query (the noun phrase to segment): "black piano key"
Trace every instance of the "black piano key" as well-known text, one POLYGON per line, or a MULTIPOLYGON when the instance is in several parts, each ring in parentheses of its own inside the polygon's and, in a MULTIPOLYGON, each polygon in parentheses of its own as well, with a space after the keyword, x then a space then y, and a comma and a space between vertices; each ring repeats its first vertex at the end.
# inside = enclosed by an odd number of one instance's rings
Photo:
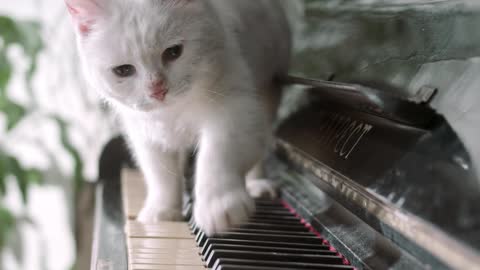
POLYGON ((214 250, 228 250, 235 251, 268 252, 275 252, 295 254, 304 254, 317 255, 334 255, 338 254, 334 251, 322 249, 305 249, 282 247, 264 246, 260 246, 249 244, 250 245, 226 244, 212 244, 208 246, 208 247, 205 253, 201 254, 206 258, 208 258, 214 250))
POLYGON ((216 244, 237 245, 246 245, 263 246, 277 248, 287 248, 298 249, 319 250, 328 250, 331 248, 323 243, 319 244, 294 243, 284 242, 260 241, 252 240, 225 239, 219 238, 208 238, 205 243, 201 250, 201 255, 205 254, 208 249, 210 245, 216 244))
POLYGON ((252 219, 259 219, 276 220, 280 222, 283 221, 291 221, 300 222, 299 218, 292 214, 288 215, 283 215, 279 216, 266 214, 254 214, 252 217, 252 219))
POLYGON ((273 218, 257 217, 253 217, 248 221, 251 223, 275 223, 279 225, 296 225, 301 224, 299 220, 297 219, 284 219, 280 220, 273 218))
POLYGON ((266 206, 278 206, 283 207, 283 202, 280 200, 255 200, 255 204, 259 207, 266 206))
POLYGON ((260 215, 279 216, 292 216, 296 217, 296 216, 287 210, 271 209, 259 209, 257 208, 255 212, 255 215, 260 215))
POLYGON ((203 247, 204 242, 208 239, 207 235, 202 231, 198 231, 200 232, 196 235, 195 240, 196 241, 198 246, 201 247, 203 247))
POLYGON ((219 258, 214 264, 211 269, 214 270, 225 269, 221 267, 224 265, 230 265, 238 268, 230 268, 233 269, 246 269, 242 266, 254 267, 258 267, 250 269, 255 269, 262 270, 266 267, 285 268, 295 270, 293 269, 310 270, 353 270, 352 266, 346 266, 341 263, 337 264, 310 263, 302 262, 278 261, 274 261, 250 259, 241 259, 219 258))
POLYGON ((216 249, 211 252, 209 257, 205 260, 207 267, 213 267, 217 260, 221 258, 234 259, 240 259, 257 260, 279 262, 296 262, 318 264, 342 264, 343 260, 340 256, 336 255, 322 255, 300 254, 289 253, 273 252, 260 252, 229 250, 224 250, 216 249))
POLYGON ((193 231, 193 230, 197 228, 197 224, 196 223, 194 219, 193 221, 193 217, 188 223, 189 228, 193 231))
MULTIPOLYGON (((277 242, 298 243, 315 244, 322 244, 322 239, 315 236, 295 236, 285 235, 271 234, 249 233, 243 233, 229 232, 217 237, 220 238, 232 239, 247 240, 268 241, 277 242)), ((204 233, 200 233, 197 242, 200 247, 203 247, 208 237, 204 233)))
POLYGON ((301 265, 294 268, 293 267, 295 266, 286 266, 284 265, 280 267, 276 266, 273 267, 269 266, 259 266, 243 265, 239 265, 223 264, 215 268, 212 269, 217 270, 306 270, 310 269, 321 270, 354 270, 354 268, 352 267, 345 266, 328 265, 324 266, 320 265, 311 266, 303 267, 301 265))
POLYGON ((317 237, 312 233, 308 231, 309 232, 301 231, 300 232, 294 231, 281 231, 277 230, 261 229, 253 229, 241 228, 238 228, 230 230, 230 232, 247 233, 267 234, 285 235, 292 236, 312 236, 317 237))
POLYGON ((273 223, 259 223, 249 222, 239 227, 243 229, 265 230, 272 230, 287 231, 306 232, 310 232, 310 230, 302 224, 300 223, 293 225, 281 225, 273 223))
MULTIPOLYGON (((236 227, 231 230, 235 231, 250 232, 253 230, 273 232, 276 231, 282 231, 282 233, 299 232, 308 233, 311 231, 302 224, 298 222, 297 224, 291 224, 281 225, 273 223, 261 223, 249 222, 237 227, 236 227)), ((200 228, 195 224, 191 224, 190 227, 191 230, 194 235, 198 235, 200 232, 200 228)))
POLYGON ((192 219, 189 223, 190 227, 201 250, 201 254, 206 264, 214 270, 220 269, 225 270, 275 270, 305 270, 316 269, 325 270, 344 269, 353 270, 354 267, 343 265, 344 259, 328 245, 324 244, 323 239, 315 234, 301 222, 300 218, 290 211, 279 201, 256 200, 256 211, 247 223, 238 226, 223 234, 208 237, 192 219))
POLYGON ((259 211, 266 211, 270 210, 275 211, 279 211, 291 213, 291 211, 283 206, 283 205, 270 206, 266 206, 256 205, 256 210, 259 211))

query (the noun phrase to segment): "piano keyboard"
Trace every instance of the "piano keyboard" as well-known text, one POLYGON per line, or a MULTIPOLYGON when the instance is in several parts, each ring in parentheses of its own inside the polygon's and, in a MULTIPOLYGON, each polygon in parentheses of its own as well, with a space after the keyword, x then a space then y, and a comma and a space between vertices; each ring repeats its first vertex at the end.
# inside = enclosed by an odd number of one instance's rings
POLYGON ((137 171, 125 170, 122 176, 122 193, 126 224, 125 229, 127 239, 129 270, 203 270, 207 269, 220 270, 273 270, 318 269, 323 270, 354 269, 343 256, 339 253, 310 226, 303 221, 294 211, 281 201, 256 201, 256 207, 257 211, 247 223, 220 236, 208 237, 198 228, 193 220, 189 222, 164 222, 156 224, 146 225, 138 223, 135 219, 142 206, 145 195, 145 189, 141 176, 137 171))

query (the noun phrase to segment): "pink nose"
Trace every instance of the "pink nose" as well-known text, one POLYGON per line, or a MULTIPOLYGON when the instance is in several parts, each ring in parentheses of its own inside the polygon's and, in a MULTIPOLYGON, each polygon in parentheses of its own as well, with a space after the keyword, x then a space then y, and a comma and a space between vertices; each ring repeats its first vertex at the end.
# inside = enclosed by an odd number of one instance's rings
POLYGON ((155 81, 151 86, 151 97, 156 99, 160 101, 164 101, 168 92, 168 90, 165 85, 165 82, 162 80, 157 80, 159 81, 155 81))

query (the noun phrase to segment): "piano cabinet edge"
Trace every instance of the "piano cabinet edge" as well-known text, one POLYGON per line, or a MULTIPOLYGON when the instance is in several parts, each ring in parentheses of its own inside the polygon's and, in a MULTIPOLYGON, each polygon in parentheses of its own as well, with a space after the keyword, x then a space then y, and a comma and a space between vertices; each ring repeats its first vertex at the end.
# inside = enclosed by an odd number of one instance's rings
MULTIPOLYGON (((282 189, 281 196, 284 201, 289 205, 304 219, 305 223, 312 227, 316 231, 325 239, 357 269, 380 269, 430 269, 425 265, 406 251, 388 239, 361 220, 354 214, 336 202, 326 194, 320 191, 320 197, 318 190, 312 197, 312 191, 317 188, 303 182, 302 187, 285 183, 282 189)), ((431 268, 434 269, 445 269, 443 268, 431 268)))

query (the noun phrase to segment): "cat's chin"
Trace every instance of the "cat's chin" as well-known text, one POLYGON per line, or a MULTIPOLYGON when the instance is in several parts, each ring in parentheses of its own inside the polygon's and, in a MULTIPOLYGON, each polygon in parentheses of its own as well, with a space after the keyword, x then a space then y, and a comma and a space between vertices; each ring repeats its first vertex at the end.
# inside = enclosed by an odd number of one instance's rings
POLYGON ((128 107, 133 110, 138 112, 149 113, 160 111, 161 111, 172 106, 172 102, 164 101, 153 101, 155 102, 143 103, 139 103, 129 104, 128 107))

